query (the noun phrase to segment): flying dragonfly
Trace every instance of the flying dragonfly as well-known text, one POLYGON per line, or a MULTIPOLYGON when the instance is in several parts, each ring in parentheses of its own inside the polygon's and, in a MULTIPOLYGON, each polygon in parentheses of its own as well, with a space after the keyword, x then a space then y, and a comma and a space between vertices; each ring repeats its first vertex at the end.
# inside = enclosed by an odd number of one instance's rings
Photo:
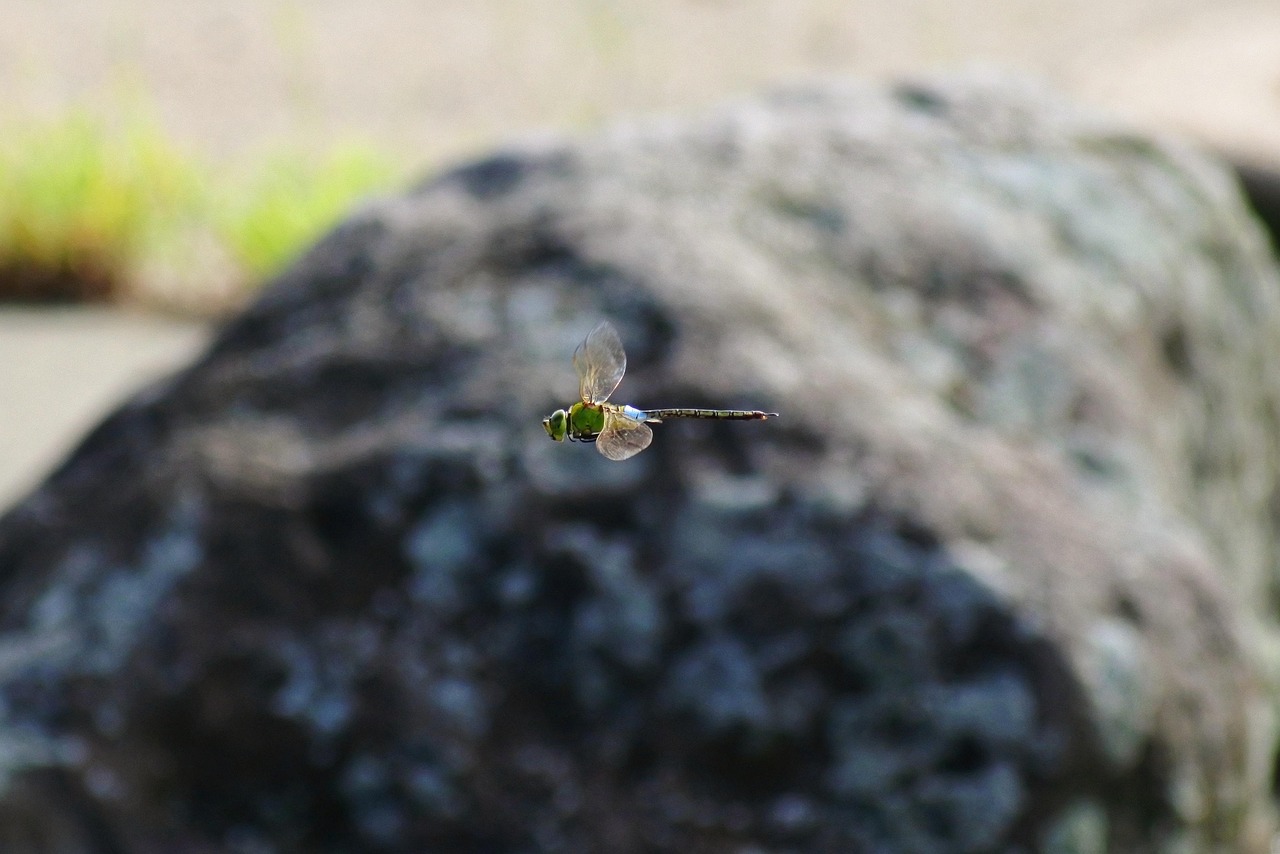
POLYGON ((761 420, 779 416, 775 413, 753 410, 725 410, 690 408, 669 408, 645 410, 607 401, 622 380, 626 367, 626 356, 618 333, 608 321, 603 321, 591 331, 573 353, 573 364, 578 375, 580 400, 566 409, 560 409, 541 420, 546 432, 555 441, 593 442, 607 459, 619 461, 628 459, 648 447, 654 434, 648 424, 659 423, 668 418, 695 418, 733 420, 761 420))

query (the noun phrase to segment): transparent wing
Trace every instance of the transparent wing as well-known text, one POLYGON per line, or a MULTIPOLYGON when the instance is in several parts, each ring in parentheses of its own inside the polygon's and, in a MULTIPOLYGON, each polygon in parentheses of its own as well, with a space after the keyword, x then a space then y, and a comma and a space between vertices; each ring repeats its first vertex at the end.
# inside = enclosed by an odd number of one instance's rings
POLYGON ((621 341, 614 327, 607 321, 602 321, 573 353, 573 364, 580 380, 580 397, 584 403, 601 403, 607 400, 619 384, 625 372, 626 358, 621 341))
POLYGON ((637 454, 649 446, 653 437, 652 430, 642 421, 633 420, 614 410, 605 410, 605 426, 596 439, 596 444, 601 454, 611 460, 619 461, 627 459, 637 454))

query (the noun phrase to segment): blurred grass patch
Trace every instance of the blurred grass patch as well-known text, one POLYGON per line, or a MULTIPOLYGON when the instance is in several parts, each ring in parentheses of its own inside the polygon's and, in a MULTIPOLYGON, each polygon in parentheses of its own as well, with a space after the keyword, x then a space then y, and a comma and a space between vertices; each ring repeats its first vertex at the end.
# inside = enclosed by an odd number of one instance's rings
POLYGON ((289 258, 343 216, 360 197, 392 185, 397 176, 388 159, 367 146, 344 144, 318 157, 307 158, 281 151, 270 153, 239 181, 230 182, 232 188, 213 209, 213 225, 239 263, 256 279, 276 273, 289 258))
POLYGON ((0 299, 31 302, 136 299, 170 308, 204 312, 224 310, 243 299, 256 283, 271 275, 342 216, 360 198, 391 186, 400 175, 392 159, 366 146, 342 145, 321 156, 280 150, 217 170, 182 150, 154 123, 140 118, 110 123, 78 110, 58 120, 7 127, 0 137, 0 299))

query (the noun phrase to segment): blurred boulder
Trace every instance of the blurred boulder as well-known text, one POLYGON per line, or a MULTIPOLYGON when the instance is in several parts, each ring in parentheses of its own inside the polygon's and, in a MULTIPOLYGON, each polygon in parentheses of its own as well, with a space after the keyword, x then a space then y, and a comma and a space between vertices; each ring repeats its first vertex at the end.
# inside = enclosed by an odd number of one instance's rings
POLYGON ((1272 828, 1276 424, 1280 363, 1280 285, 1264 240, 1224 167, 1175 143, 1140 137, 1018 82, 970 76, 883 87, 817 83, 734 104, 697 119, 621 126, 585 140, 518 145, 354 214, 223 330, 200 360, 110 416, 48 482, 0 523, 0 848, 7 852, 387 852, 466 851, 1124 852, 1264 851, 1272 828), (573 347, 605 316, 620 329, 631 363, 616 399, 634 404, 766 408, 783 413, 768 423, 679 422, 659 426, 652 448, 623 464, 546 438, 538 419, 574 398, 573 347))
POLYGON ((1275 163, 1269 163, 1241 158, 1235 158, 1230 161, 1236 173, 1247 201, 1269 235, 1274 249, 1280 246, 1280 167, 1275 163))

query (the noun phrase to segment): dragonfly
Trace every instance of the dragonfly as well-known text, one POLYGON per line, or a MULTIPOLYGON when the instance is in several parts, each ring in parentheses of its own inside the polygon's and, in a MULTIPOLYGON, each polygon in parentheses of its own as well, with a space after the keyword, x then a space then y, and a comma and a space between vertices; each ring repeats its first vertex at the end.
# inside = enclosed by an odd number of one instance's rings
POLYGON ((611 460, 620 461, 628 459, 646 449, 652 441, 653 433, 649 425, 670 418, 692 418, 751 421, 777 417, 778 413, 755 410, 732 410, 687 408, 639 409, 632 406, 608 402, 622 379, 626 369, 626 356, 618 332, 608 321, 601 321, 575 350, 572 360, 579 379, 579 400, 566 409, 558 409, 541 421, 550 438, 558 442, 571 441, 594 443, 602 455, 611 460))

